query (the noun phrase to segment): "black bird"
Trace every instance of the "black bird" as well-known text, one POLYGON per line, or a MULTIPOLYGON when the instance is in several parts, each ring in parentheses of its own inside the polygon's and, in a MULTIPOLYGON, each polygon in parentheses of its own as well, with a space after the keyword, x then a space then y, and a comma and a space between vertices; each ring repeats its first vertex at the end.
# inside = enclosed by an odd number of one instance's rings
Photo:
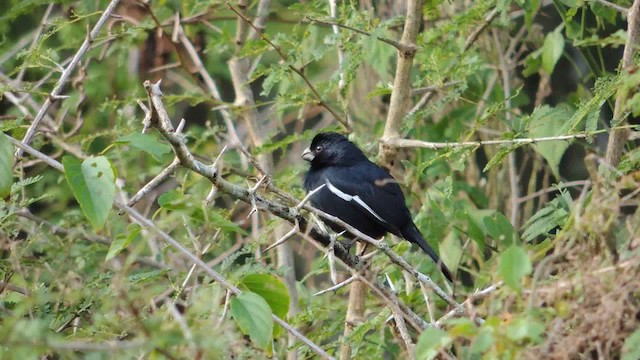
MULTIPOLYGON (((307 193, 325 184, 325 186, 311 197, 310 201, 313 206, 342 220, 372 238, 379 239, 389 232, 417 245, 433 259, 448 280, 452 282, 452 274, 425 240, 413 221, 400 187, 397 182, 386 170, 371 162, 359 148, 345 137, 337 133, 328 132, 316 134, 309 147, 303 152, 302 158, 311 164, 303 182, 307 193)), ((345 230, 337 224, 326 222, 335 232, 345 230)), ((354 234, 349 234, 349 238, 355 238, 354 234)))

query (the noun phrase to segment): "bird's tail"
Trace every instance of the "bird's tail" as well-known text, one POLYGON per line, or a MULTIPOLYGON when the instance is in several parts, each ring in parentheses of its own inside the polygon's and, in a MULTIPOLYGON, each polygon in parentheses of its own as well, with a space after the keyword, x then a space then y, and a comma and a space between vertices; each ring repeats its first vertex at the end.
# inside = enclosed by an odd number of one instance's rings
POLYGON ((445 277, 451 282, 453 282, 453 277, 451 272, 434 251, 427 243, 420 232, 414 224, 410 224, 407 228, 403 229, 402 234, 403 237, 410 242, 417 244, 423 251, 429 255, 436 264, 445 277))

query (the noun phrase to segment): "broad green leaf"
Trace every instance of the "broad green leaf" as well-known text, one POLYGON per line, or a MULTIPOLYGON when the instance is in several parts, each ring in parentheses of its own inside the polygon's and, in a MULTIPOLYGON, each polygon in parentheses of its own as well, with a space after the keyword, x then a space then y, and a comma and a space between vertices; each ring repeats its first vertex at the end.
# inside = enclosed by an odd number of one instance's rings
POLYGON ((104 157, 91 157, 81 162, 77 159, 71 156, 65 156, 63 159, 64 171, 66 179, 70 187, 84 214, 88 219, 96 230, 102 228, 106 221, 108 214, 111 209, 114 200, 115 192, 115 177, 109 161, 104 157))
POLYGON ((290 299, 288 290, 283 282, 275 276, 268 274, 250 274, 245 276, 240 280, 239 287, 248 290, 261 296, 270 306, 274 314, 281 318, 286 318, 289 309, 290 299))
POLYGON ((483 219, 483 223, 489 235, 496 240, 506 248, 508 246, 514 244, 517 239, 517 234, 515 230, 505 215, 500 212, 495 212, 488 216, 483 219))
POLYGON ((473 341, 469 349, 469 353, 473 355, 481 354, 488 350, 495 343, 495 339, 492 333, 489 329, 482 329, 473 341))
MULTIPOLYGON (((529 123, 529 135, 534 138, 549 137, 564 135, 562 132, 563 125, 573 116, 574 111, 568 106, 560 106, 553 108, 545 105, 535 109, 531 116, 529 123)), ((570 145, 570 140, 554 140, 539 142, 533 146, 547 161, 555 176, 559 179, 559 164, 566 150, 570 145)))
POLYGON ((532 270, 532 264, 525 250, 521 247, 516 245, 511 245, 505 252, 500 255, 499 264, 499 272, 507 285, 514 289, 519 290, 520 288, 521 279, 526 275, 530 274, 532 270))
POLYGON ((415 354, 417 359, 433 359, 439 352, 443 348, 451 343, 453 339, 447 332, 437 328, 430 327, 425 329, 418 339, 415 349, 415 354))
POLYGON ((169 145, 159 141, 159 139, 154 136, 137 132, 117 138, 117 143, 125 143, 131 146, 148 153, 157 161, 161 161, 164 155, 171 153, 171 148, 169 145))
POLYGON ((9 141, 7 137, 4 133, 0 132, 0 198, 3 198, 9 195, 11 191, 11 186, 13 182, 14 149, 13 145, 9 141))
MULTIPOLYGON (((290 301, 290 296, 287 288, 283 282, 278 278, 269 274, 249 274, 242 278, 238 286, 243 290, 248 290, 261 296, 269 305, 275 315, 283 319, 286 318, 289 309, 290 301)), ((282 331, 282 328, 276 324, 274 328, 274 337, 279 336, 282 331)))
POLYGON ((626 339, 622 348, 622 355, 621 360, 633 360, 640 359, 640 328, 633 333, 626 339))
POLYGON ((564 50, 564 38, 561 32, 562 27, 558 27, 556 30, 546 35, 543 45, 542 58, 542 67, 547 74, 552 74, 556 64, 560 57, 561 57, 564 50))
POLYGON ((142 229, 139 225, 135 225, 128 226, 128 234, 119 234, 116 238, 111 244, 105 259, 106 262, 117 255, 125 249, 133 240, 137 238, 142 229))
POLYGON ((251 340, 263 349, 270 353, 272 348, 273 324, 272 312, 268 303, 260 296, 249 291, 244 291, 239 295, 233 297, 230 302, 230 313, 233 317, 243 333, 250 336, 251 340))
POLYGON ((467 210, 467 223, 468 227, 467 231, 469 236, 475 241, 484 249, 485 243, 485 238, 489 233, 484 222, 485 217, 493 215, 495 212, 495 210, 487 209, 481 209, 471 208, 467 210))
POLYGON ((171 190, 166 192, 159 196, 157 201, 161 208, 170 210, 174 210, 185 209, 186 207, 183 201, 185 195, 175 190, 171 190))

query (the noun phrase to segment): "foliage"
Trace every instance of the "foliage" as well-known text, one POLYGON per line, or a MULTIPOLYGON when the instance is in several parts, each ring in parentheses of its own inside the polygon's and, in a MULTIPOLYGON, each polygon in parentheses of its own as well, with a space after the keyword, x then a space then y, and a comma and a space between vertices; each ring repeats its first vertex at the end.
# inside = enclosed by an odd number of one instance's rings
MULTIPOLYGON (((623 69, 619 65, 628 35, 626 18, 615 7, 630 8, 632 1, 540 1, 536 0, 424 1, 414 53, 397 51, 407 18, 405 2, 337 1, 334 15, 329 1, 270 1, 262 23, 258 18, 261 2, 231 2, 212 0, 122 1, 69 75, 59 97, 48 96, 110 2, 106 0, 4 1, 0 22, 0 358, 284 358, 292 352, 300 358, 317 357, 311 348, 274 321, 273 315, 284 320, 335 358, 344 350, 354 358, 489 358, 583 358, 593 355, 626 359, 637 358, 640 340, 637 315, 640 287, 637 279, 639 219, 637 211, 640 161, 635 143, 627 143, 620 163, 606 163, 607 137, 615 126, 627 128, 636 140, 634 116, 640 113, 637 66, 623 69), (404 330, 395 308, 369 287, 361 299, 362 315, 354 316, 349 286, 314 297, 314 293, 332 286, 331 257, 298 232, 277 250, 263 251, 299 224, 287 222, 265 208, 263 198, 293 209, 304 196, 300 181, 307 166, 298 156, 317 131, 348 131, 335 115, 349 122, 350 136, 373 160, 384 161, 390 101, 402 85, 410 92, 397 130, 401 137, 438 145, 401 149, 387 166, 401 186, 418 227, 449 268, 458 270, 452 298, 463 306, 452 316, 453 307, 379 252, 366 262, 368 280, 429 324, 424 330, 407 321, 404 330), (185 127, 176 132, 202 166, 216 163, 217 177, 244 189, 241 195, 212 185, 210 180, 179 166, 129 205, 130 200, 173 162, 175 145, 156 130, 158 116, 141 110, 152 107, 142 83, 161 80, 164 105, 176 128, 183 118, 185 127), (51 103, 29 144, 42 155, 29 151, 17 155, 10 138, 21 140, 47 102, 51 103), (225 285, 166 242, 166 234, 226 279, 225 285), (414 56, 407 84, 393 85, 400 56, 414 56), (151 227, 136 219, 128 205, 154 223, 151 227)), ((435 264, 405 241, 391 247, 415 269, 450 291, 435 264)), ((353 274, 338 262, 337 277, 344 281, 353 274)))

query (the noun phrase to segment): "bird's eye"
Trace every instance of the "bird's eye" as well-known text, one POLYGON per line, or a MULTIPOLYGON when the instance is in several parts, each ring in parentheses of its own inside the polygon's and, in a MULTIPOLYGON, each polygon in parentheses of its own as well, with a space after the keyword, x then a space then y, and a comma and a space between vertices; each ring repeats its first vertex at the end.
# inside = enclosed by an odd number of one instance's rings
POLYGON ((317 145, 319 146, 316 146, 315 150, 318 154, 319 153, 323 151, 323 147, 321 145, 317 145))

